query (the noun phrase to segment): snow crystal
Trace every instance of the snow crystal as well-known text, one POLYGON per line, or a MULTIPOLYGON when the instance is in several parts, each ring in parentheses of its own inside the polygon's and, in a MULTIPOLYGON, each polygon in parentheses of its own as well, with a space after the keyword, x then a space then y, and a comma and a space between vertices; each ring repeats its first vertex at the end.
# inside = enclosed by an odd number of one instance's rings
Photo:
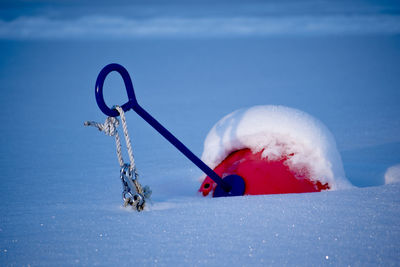
POLYGON ((209 133, 205 141, 202 160, 213 169, 232 152, 245 148, 249 148, 254 152, 259 152, 263 150, 262 156, 273 160, 283 155, 295 154, 287 162, 288 166, 294 169, 307 167, 312 180, 318 180, 324 183, 328 183, 333 190, 351 187, 350 183, 345 176, 341 158, 336 147, 335 141, 331 133, 320 121, 301 111, 288 107, 267 105, 238 110, 226 116, 216 123, 209 133))
POLYGON ((393 166, 387 169, 387 170, 384 177, 385 177, 385 184, 399 183, 400 181, 400 164, 397 164, 393 166))

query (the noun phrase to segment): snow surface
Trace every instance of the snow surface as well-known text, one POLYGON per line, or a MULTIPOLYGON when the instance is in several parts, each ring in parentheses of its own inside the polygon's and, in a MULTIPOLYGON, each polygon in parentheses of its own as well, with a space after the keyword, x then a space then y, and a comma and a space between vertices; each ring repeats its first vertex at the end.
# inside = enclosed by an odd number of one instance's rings
MULTIPOLYGON (((329 32, 318 36, 283 34, 279 36, 258 36, 187 37, 183 34, 178 38, 160 34, 147 38, 130 38, 114 40, 112 35, 94 40, 84 37, 72 40, 55 36, 33 41, 19 36, 17 41, 9 36, 0 40, 0 104, 2 108, 0 158, 0 266, 68 266, 75 265, 126 266, 139 265, 162 266, 247 266, 284 265, 311 266, 331 265, 348 266, 398 266, 400 261, 400 183, 384 185, 385 171, 400 162, 400 36, 395 34, 347 34, 339 30, 337 35, 329 32), (318 193, 236 197, 215 199, 197 196, 198 178, 202 173, 132 111, 127 112, 127 121, 141 182, 153 190, 152 202, 144 213, 136 213, 122 208, 121 187, 114 140, 94 129, 82 127, 85 120, 105 121, 105 117, 97 107, 94 96, 94 84, 99 71, 109 62, 117 62, 125 66, 131 74, 139 103, 197 155, 201 154, 205 137, 216 121, 235 110, 256 105, 284 105, 303 111, 323 122, 335 137, 347 178, 356 188, 318 193)), ((304 4, 294 1, 243 4, 239 2, 219 2, 212 6, 190 1, 191 5, 175 0, 168 6, 157 0, 151 5, 98 1, 95 7, 90 1, 5 1, 0 2, 0 17, 5 24, 26 17, 41 17, 67 23, 91 15, 134 16, 133 20, 159 16, 205 19, 241 16, 252 17, 272 16, 285 18, 296 15, 320 22, 326 16, 380 16, 386 13, 396 20, 400 9, 398 1, 308 1, 304 4)), ((105 82, 104 95, 109 105, 126 103, 127 98, 121 78, 114 72, 105 82)), ((79 32, 79 27, 64 27, 71 32, 79 32)))
POLYGON ((213 126, 205 140, 203 153, 201 158, 209 167, 214 168, 224 160, 229 154, 240 149, 249 148, 255 153, 263 151, 262 157, 267 157, 272 160, 279 159, 284 155, 293 155, 286 162, 291 169, 298 170, 305 168, 310 171, 310 179, 316 181, 329 184, 332 190, 342 189, 352 187, 345 176, 340 155, 337 150, 334 138, 328 129, 319 121, 302 111, 287 107, 269 105, 271 106, 259 106, 238 110, 225 116, 213 126))

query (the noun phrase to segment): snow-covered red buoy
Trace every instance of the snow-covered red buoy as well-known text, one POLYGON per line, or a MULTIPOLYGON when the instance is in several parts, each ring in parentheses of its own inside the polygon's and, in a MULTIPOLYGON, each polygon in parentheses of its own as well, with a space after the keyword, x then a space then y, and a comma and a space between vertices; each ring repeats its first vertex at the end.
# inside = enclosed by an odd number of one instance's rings
MULTIPOLYGON (((244 178, 245 184, 245 195, 292 193, 317 192, 324 190, 333 190, 351 187, 350 183, 345 177, 341 159, 333 137, 329 130, 319 121, 306 113, 295 109, 282 106, 257 106, 236 111, 222 118, 210 131, 205 141, 202 160, 223 178, 232 174, 236 174, 244 178)), ((214 193, 216 185, 210 178, 202 176, 202 185, 199 190, 204 196, 214 193)))

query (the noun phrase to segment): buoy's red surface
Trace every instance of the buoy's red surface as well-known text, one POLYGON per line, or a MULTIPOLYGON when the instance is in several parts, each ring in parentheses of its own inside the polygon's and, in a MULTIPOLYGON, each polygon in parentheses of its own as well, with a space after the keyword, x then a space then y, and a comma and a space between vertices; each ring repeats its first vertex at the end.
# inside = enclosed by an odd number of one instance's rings
MULTIPOLYGON (((250 149, 242 149, 232 153, 223 160, 214 170, 219 175, 223 178, 231 174, 236 174, 244 178, 245 184, 245 195, 275 194, 292 193, 319 192, 330 188, 328 184, 323 184, 319 181, 312 181, 309 177, 309 171, 305 168, 298 170, 291 170, 285 163, 292 155, 287 155, 283 156, 279 159, 272 160, 262 157, 262 151, 257 153, 252 153, 250 149)), ((214 192, 216 185, 209 177, 206 177, 199 190, 206 197, 210 192, 214 192)))

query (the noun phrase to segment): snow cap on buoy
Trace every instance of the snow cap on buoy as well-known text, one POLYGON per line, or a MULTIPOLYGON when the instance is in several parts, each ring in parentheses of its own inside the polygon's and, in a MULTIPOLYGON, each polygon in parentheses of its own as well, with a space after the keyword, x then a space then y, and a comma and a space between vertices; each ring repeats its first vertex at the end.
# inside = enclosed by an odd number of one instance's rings
MULTIPOLYGON (((304 184, 299 187, 294 183, 304 182, 311 183, 319 191, 328 189, 335 190, 351 187, 350 183, 345 176, 340 155, 336 147, 335 141, 331 133, 321 122, 304 112, 288 107, 267 105, 265 106, 256 106, 246 109, 238 110, 226 116, 216 123, 209 133, 205 141, 202 159, 209 167, 213 169, 222 177, 233 173, 243 176, 248 190, 250 183, 254 183, 252 191, 244 194, 252 194, 306 192, 315 192, 304 188, 304 184), (280 188, 274 191, 272 187, 280 188), (260 186, 264 185, 264 190, 260 186)), ((200 190, 205 196, 214 189, 215 185, 209 178, 205 176, 200 180, 204 181, 200 190)))

